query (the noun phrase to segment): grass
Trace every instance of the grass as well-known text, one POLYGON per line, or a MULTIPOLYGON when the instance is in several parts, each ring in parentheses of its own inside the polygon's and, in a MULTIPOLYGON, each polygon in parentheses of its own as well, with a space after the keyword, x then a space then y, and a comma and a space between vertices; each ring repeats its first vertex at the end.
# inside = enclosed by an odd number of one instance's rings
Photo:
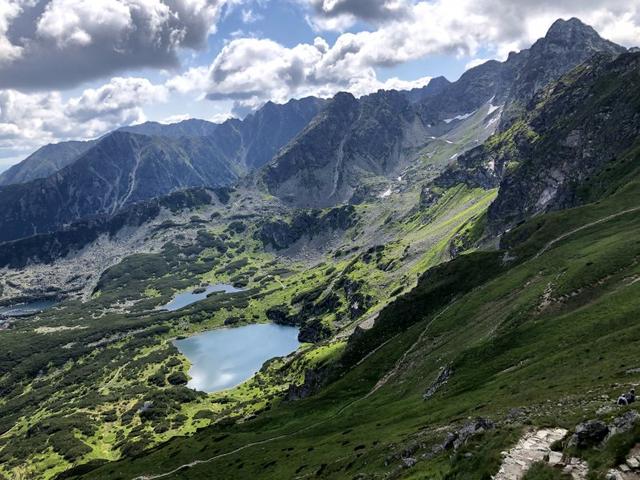
MULTIPOLYGON (((447 191, 436 204, 424 210, 414 209, 415 191, 383 205, 361 205, 356 208, 361 221, 343 235, 344 244, 327 247, 326 255, 304 262, 285 261, 264 250, 249 230, 240 234, 217 225, 200 232, 194 245, 169 245, 160 253, 130 257, 106 273, 90 303, 66 302, 60 310, 23 323, 0 337, 0 393, 0 475, 50 478, 73 465, 98 459, 115 460, 76 477, 114 479, 170 470, 183 463, 227 455, 176 474, 175 478, 293 478, 297 477, 350 478, 354 476, 449 479, 485 479, 496 472, 501 451, 516 442, 523 425, 505 421, 512 408, 525 409, 527 425, 572 427, 611 402, 620 385, 638 384, 636 349, 640 336, 639 266, 638 215, 623 215, 566 237, 540 256, 535 256, 549 241, 570 230, 639 204, 638 184, 632 182, 595 204, 537 217, 509 232, 502 241, 506 251, 486 252, 470 251, 447 264, 451 243, 463 250, 481 235, 485 212, 497 192, 458 186, 447 191), (189 363, 171 346, 171 338, 220 327, 232 316, 241 324, 267 321, 266 310, 277 305, 293 316, 312 310, 331 294, 338 297, 337 305, 314 315, 335 330, 348 330, 365 317, 378 315, 376 326, 352 340, 327 341, 305 346, 293 358, 273 360, 255 377, 232 390, 200 396, 162 381, 172 373, 189 371, 189 363), (152 310, 177 292, 205 282, 237 282, 245 284, 246 292, 228 296, 216 295, 176 313, 152 310), (430 456, 431 448, 476 415, 497 421, 497 428, 467 442, 460 451, 430 456), (293 403, 283 399, 289 385, 302 383, 306 368, 331 367, 336 379, 313 397, 293 403), (85 446, 89 450, 72 461, 63 458, 64 449, 50 447, 47 432, 40 429, 61 414, 67 419, 74 447, 85 446), (427 401, 422 395, 446 365, 453 369, 453 376, 427 401), (136 410, 148 398, 156 398, 161 416, 143 421, 136 410), (34 325, 87 327, 81 330, 34 334, 34 325), (353 290, 368 301, 364 311, 354 318, 349 310, 355 299, 353 290), (417 458, 417 465, 405 469, 402 458, 417 458), (128 312, 114 307, 125 300, 133 304, 128 312), (236 448, 267 440, 264 444, 232 453, 236 448), (514 260, 504 264, 505 253, 514 260)), ((618 461, 638 436, 634 433, 613 440, 605 450, 580 452, 596 472, 618 461)), ((529 474, 543 478, 550 473, 540 466, 529 474)))
MULTIPOLYGON (((634 241, 640 228, 640 218, 629 216, 615 219, 566 239, 540 257, 525 259, 496 271, 492 279, 465 287, 459 280, 450 283, 452 303, 420 300, 432 290, 419 290, 407 298, 415 313, 407 314, 402 302, 390 303, 381 315, 389 318, 389 333, 381 336, 380 348, 314 397, 301 401, 275 404, 255 420, 229 427, 210 427, 187 438, 174 439, 142 458, 123 460, 94 470, 88 478, 129 478, 139 474, 165 471, 185 462, 229 452, 244 444, 285 435, 259 447, 253 447, 180 472, 175 478, 208 478, 212 471, 224 478, 292 478, 298 475, 318 475, 324 478, 350 478, 357 473, 378 476, 393 474, 403 478, 482 479, 496 473, 501 451, 513 444, 521 432, 518 426, 504 421, 512 408, 525 408, 527 424, 572 428, 583 419, 597 417, 597 410, 612 403, 618 389, 611 385, 638 383, 640 376, 626 372, 638 366, 634 347, 640 339, 640 325, 635 320, 640 312, 640 282, 632 282, 639 268, 627 260, 640 254, 640 245, 634 241), (445 455, 426 460, 421 457, 449 431, 474 416, 488 417, 499 423, 496 429, 472 440, 453 456, 445 455), (426 402, 421 396, 444 365, 451 365, 454 372, 448 383, 426 402), (412 469, 402 468, 403 450, 419 461, 412 469), (367 396, 379 379, 391 370, 395 372, 380 389, 367 396), (578 288, 587 293, 568 294, 578 288)), ((634 432, 623 439, 613 440, 603 452, 584 453, 595 470, 610 464, 624 455, 636 438, 634 432)), ((562 478, 540 465, 529 473, 531 478, 562 478)), ((461 273, 468 272, 478 253, 460 257, 461 273)), ((540 246, 557 233, 557 229, 530 240, 540 246)), ((488 273, 482 262, 476 263, 479 273, 488 273)), ((528 249, 532 246, 521 243, 511 248, 528 249)), ((584 224, 593 216, 582 217, 584 224)))
POLYGON ((552 467, 542 462, 538 462, 533 464, 531 468, 528 470, 522 480, 569 480, 573 477, 570 476, 572 475, 564 474, 559 470, 552 467))

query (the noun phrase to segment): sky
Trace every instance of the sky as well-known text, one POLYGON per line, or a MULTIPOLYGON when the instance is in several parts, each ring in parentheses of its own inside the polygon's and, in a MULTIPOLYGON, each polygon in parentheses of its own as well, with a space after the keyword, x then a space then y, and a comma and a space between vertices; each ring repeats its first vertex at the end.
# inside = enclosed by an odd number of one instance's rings
POLYGON ((92 139, 118 127, 150 120, 169 123, 196 117, 220 123, 231 116, 243 117, 269 100, 280 103, 310 95, 329 97, 342 90, 358 96, 382 89, 407 89, 426 85, 431 77, 442 75, 453 81, 467 69, 489 59, 504 60, 509 52, 529 47, 558 18, 577 17, 594 27, 604 37, 628 47, 640 44, 640 0, 123 0, 0 0, 0 171, 21 160, 42 145, 72 139, 92 139))

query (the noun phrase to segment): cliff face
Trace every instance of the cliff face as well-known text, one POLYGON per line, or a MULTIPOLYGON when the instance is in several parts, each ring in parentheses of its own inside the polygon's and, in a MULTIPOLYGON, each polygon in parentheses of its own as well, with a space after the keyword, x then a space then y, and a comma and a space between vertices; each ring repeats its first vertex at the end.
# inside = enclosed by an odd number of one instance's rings
POLYGON ((547 211, 567 208, 598 199, 602 195, 615 189, 631 171, 625 171, 624 165, 637 156, 637 141, 640 131, 640 53, 626 53, 614 58, 605 54, 597 56, 561 78, 557 83, 535 96, 530 104, 530 110, 508 129, 496 135, 483 145, 464 154, 435 181, 441 188, 463 183, 488 189, 499 187, 499 194, 488 210, 489 225, 493 233, 499 233, 530 217, 547 211))
POLYGON ((298 207, 325 207, 348 201, 368 176, 392 174, 409 161, 426 134, 426 128, 408 100, 398 91, 382 91, 358 100, 349 93, 339 93, 325 109, 303 132, 278 154, 262 173, 261 178, 271 193, 298 207))
POLYGON ((494 148, 494 152, 504 148, 495 168, 504 171, 498 197, 489 209, 489 219, 495 231, 502 230, 528 217, 542 212, 570 207, 599 198, 601 194, 617 187, 620 176, 624 174, 623 164, 638 154, 633 149, 640 133, 640 53, 623 54, 614 60, 607 56, 597 57, 593 61, 578 68, 536 99, 537 105, 523 124, 513 126, 494 148))

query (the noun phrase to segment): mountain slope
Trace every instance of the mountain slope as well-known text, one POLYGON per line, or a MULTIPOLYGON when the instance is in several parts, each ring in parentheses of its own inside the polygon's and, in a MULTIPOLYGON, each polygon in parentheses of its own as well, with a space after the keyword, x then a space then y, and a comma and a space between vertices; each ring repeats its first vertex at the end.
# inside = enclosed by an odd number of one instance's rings
POLYGON ((604 39, 590 26, 586 25, 577 18, 572 18, 566 21, 561 19, 553 23, 545 37, 537 41, 527 51, 521 68, 519 68, 513 85, 509 91, 501 124, 503 129, 519 116, 537 92, 547 86, 578 65, 586 61, 595 54, 618 55, 626 51, 624 47, 604 39))
POLYGON ((137 125, 123 127, 119 129, 121 131, 138 134, 154 136, 161 136, 177 138, 182 137, 195 137, 208 136, 212 134, 219 125, 208 121, 197 119, 188 119, 183 121, 171 124, 163 124, 156 122, 147 122, 137 125))
MULTIPOLYGON (((640 255, 637 239, 640 216, 628 214, 580 231, 534 259, 533 253, 568 229, 567 219, 575 226, 606 217, 640 198, 637 179, 620 194, 611 196, 601 203, 542 217, 545 226, 530 240, 514 241, 510 251, 529 252, 516 263, 503 263, 504 251, 468 254, 425 273, 414 290, 383 309, 374 328, 353 337, 337 364, 334 380, 315 395, 299 401, 276 401, 257 418, 235 423, 227 422, 200 430, 190 437, 175 439, 146 453, 104 465, 87 466, 71 478, 109 479, 178 477, 188 479, 257 477, 265 479, 294 478, 300 474, 325 478, 421 478, 477 480, 495 475, 501 463, 500 452, 514 445, 522 431, 543 426, 558 426, 573 430, 582 419, 602 417, 608 422, 626 410, 609 411, 620 388, 637 381, 635 349, 640 329, 639 283, 628 280, 637 277, 637 265, 628 261, 640 255)), ((594 473, 603 474, 617 459, 607 450, 593 466, 594 473)), ((567 455, 591 455, 587 448, 577 452, 567 449, 567 455)))
MULTIPOLYGON (((151 133, 159 131, 169 136, 153 136, 129 133, 125 128, 104 137, 67 166, 46 178, 0 188, 0 197, 3 207, 0 217, 0 242, 52 231, 64 224, 89 216, 106 213, 112 214, 125 205, 167 194, 180 189, 195 187, 218 187, 230 184, 253 169, 260 167, 309 122, 323 105, 324 101, 312 97, 301 100, 293 100, 284 105, 268 104, 244 120, 233 119, 214 127, 207 122, 189 122, 166 126, 154 124, 131 128, 151 133), (183 135, 188 130, 192 135, 183 135)), ((32 165, 20 164, 20 168, 28 169, 32 165)))
POLYGON ((362 184, 366 176, 390 175, 398 172, 415 153, 426 130, 407 99, 400 92, 388 91, 366 96, 359 100, 346 93, 338 94, 318 117, 264 169, 262 179, 271 193, 298 206, 307 207, 325 207, 348 200, 362 184))
MULTIPOLYGON (((456 87, 469 98, 448 105, 427 124, 411 93, 382 92, 359 99, 340 94, 256 176, 285 202, 267 196, 248 181, 218 197, 202 190, 127 207, 127 199, 165 181, 151 176, 164 163, 181 180, 196 171, 212 182, 217 177, 199 164, 184 166, 177 162, 211 154, 222 167, 248 168, 250 145, 238 119, 216 128, 210 145, 202 138, 165 138, 118 132, 83 171, 110 179, 115 191, 106 196, 118 213, 81 222, 58 232, 0 246, 0 263, 26 268, 0 271, 0 299, 32 295, 71 295, 55 308, 26 319, 0 319, 0 396, 0 476, 105 480, 290 478, 480 480, 496 478, 507 450, 538 429, 560 427, 580 436, 578 422, 598 418, 611 434, 591 445, 572 444, 569 436, 535 452, 545 462, 559 453, 569 469, 590 469, 588 479, 604 478, 640 440, 640 414, 615 404, 616 396, 640 382, 637 348, 640 341, 640 178, 638 54, 604 51, 545 87, 545 71, 532 72, 513 101, 510 93, 530 54, 512 54, 510 73, 493 61, 456 87), (292 355, 267 361, 258 374, 233 389, 204 395, 187 387, 190 363, 176 348, 174 339, 221 327, 271 321, 299 327, 304 345, 292 355), (160 309, 177 294, 213 283, 227 283, 244 289, 233 294, 215 294, 175 312, 160 309), (505 108, 536 90, 517 117, 488 139, 505 108), (360 204, 304 211, 287 205, 330 205, 344 200, 360 204), (133 170, 152 180, 143 187, 125 176, 133 170), (31 260, 54 260, 55 265, 27 264, 31 260), (452 163, 436 182, 428 183, 452 163)), ((71 198, 80 187, 80 199, 94 201, 87 187, 74 183, 60 197, 71 198)), ((545 475, 532 473, 520 480, 565 477, 541 464, 545 475)), ((546 49, 544 55, 568 55, 575 43, 546 49)), ((276 126, 278 117, 265 116, 259 125, 276 126)), ((561 22, 558 28, 570 31, 580 23, 561 22)), ((441 81, 440 91, 424 103, 454 87, 441 81)), ((69 211, 82 208, 81 202, 58 206, 69 211)))
MULTIPOLYGON (((99 139, 87 141, 69 141, 45 145, 21 162, 13 166, 0 175, 0 186, 22 183, 26 183, 32 180, 48 177, 76 160, 100 140, 99 139)), ((172 138, 210 136, 218 125, 204 120, 190 119, 172 124, 163 124, 156 122, 146 122, 142 124, 120 128, 119 131, 144 135, 161 136, 172 138)))
POLYGON ((461 182, 490 189, 500 186, 499 194, 487 213, 493 233, 499 233, 532 216, 548 211, 572 207, 598 198, 613 191, 636 171, 627 169, 629 164, 637 154, 637 140, 640 133, 640 122, 638 116, 640 109, 640 53, 625 53, 612 60, 610 56, 603 54, 576 68, 551 87, 534 97, 531 110, 509 129, 493 137, 487 143, 461 156, 435 183, 446 188, 461 182))
POLYGON ((594 29, 575 18, 567 20, 559 19, 553 23, 544 37, 538 40, 529 48, 516 53, 511 52, 505 62, 490 61, 469 70, 462 75, 459 80, 446 87, 441 94, 424 100, 421 105, 423 118, 430 123, 436 123, 472 112, 491 99, 493 105, 503 105, 501 128, 505 128, 511 122, 521 113, 536 93, 597 53, 602 53, 614 56, 622 53, 627 49, 600 37, 594 29))
POLYGON ((21 183, 25 183, 34 179, 45 178, 68 165, 74 161, 94 145, 95 141, 71 141, 55 144, 50 144, 42 147, 24 160, 8 169, 0 175, 0 187, 5 185, 21 183))
POLYGON ((488 113, 499 110, 498 116, 508 112, 501 122, 506 126, 530 100, 535 93, 580 63, 599 52, 612 55, 622 53, 625 49, 601 38, 592 28, 575 19, 554 22, 545 37, 537 41, 530 49, 511 54, 505 62, 490 61, 465 72, 458 81, 450 83, 443 79, 416 91, 401 93, 383 91, 357 99, 345 94, 339 94, 325 111, 284 149, 262 173, 262 179, 270 193, 298 207, 323 207, 361 199, 360 190, 365 190, 369 181, 376 178, 393 178, 420 156, 420 151, 436 138, 440 138, 488 105, 488 113))
POLYGON ((84 217, 107 213, 112 215, 123 206, 162 195, 184 188, 198 186, 214 187, 227 185, 237 178, 240 172, 238 168, 216 157, 216 145, 206 138, 185 138, 177 140, 116 132, 104 138, 75 162, 49 177, 24 184, 6 186, 0 190, 0 201, 3 207, 0 217, 1 232, 0 242, 51 231, 62 225, 84 217))
MULTIPOLYGON (((373 322, 361 322, 345 345, 339 336, 317 347, 322 360, 290 389, 289 401, 274 399, 257 418, 229 419, 136 456, 103 465, 87 465, 71 478, 166 478, 205 479, 214 475, 231 479, 253 477, 273 479, 303 476, 326 478, 432 478, 440 480, 479 480, 494 477, 501 466, 503 455, 527 431, 544 427, 561 427, 573 434, 584 419, 598 419, 611 429, 606 439, 577 447, 567 439, 553 446, 572 465, 579 464, 590 470, 590 478, 603 478, 609 469, 620 464, 640 439, 640 421, 627 407, 614 406, 618 393, 640 382, 636 350, 640 335, 639 235, 640 231, 640 159, 637 144, 639 54, 628 53, 613 60, 606 54, 580 66, 538 96, 527 117, 491 139, 470 157, 477 159, 500 143, 507 162, 517 158, 520 164, 507 169, 494 207, 501 201, 519 212, 521 223, 502 235, 501 250, 468 253, 424 272, 413 290, 396 298, 374 316, 373 322), (558 171, 571 176, 570 189, 561 188, 550 199, 557 212, 530 210, 530 199, 538 199, 545 182, 558 178, 558 171), (589 142, 566 141, 578 125, 589 142), (582 206, 566 209, 578 197, 582 206), (507 181, 512 174, 518 183, 507 181)), ((512 210, 496 209, 489 215, 512 222, 512 210)), ((283 360, 276 376, 295 369, 295 362, 283 360)), ((269 377, 269 367, 261 371, 260 383, 269 377)), ((358 266, 356 259, 346 262, 345 270, 358 266)), ((486 168, 494 159, 477 163, 486 168)), ((500 181, 496 175, 487 177, 489 182, 500 181)))

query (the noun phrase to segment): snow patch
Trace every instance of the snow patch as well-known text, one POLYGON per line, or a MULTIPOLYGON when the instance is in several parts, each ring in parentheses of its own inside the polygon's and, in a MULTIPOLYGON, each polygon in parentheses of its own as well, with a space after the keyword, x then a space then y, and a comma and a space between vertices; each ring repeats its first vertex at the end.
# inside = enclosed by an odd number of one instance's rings
POLYGON ((455 117, 447 119, 444 119, 444 122, 448 124, 455 120, 464 120, 472 116, 475 112, 475 111, 469 113, 455 116, 455 117))
POLYGON ((486 123, 485 128, 489 128, 490 126, 494 124, 499 120, 499 116, 497 116, 491 119, 486 123))
POLYGON ((383 192, 380 194, 379 194, 378 198, 382 198, 381 199, 389 197, 391 194, 392 193, 391 188, 389 188, 383 192))
POLYGON ((501 108, 501 106, 496 106, 490 103, 489 106, 489 108, 487 114, 488 115, 492 114, 495 111, 501 108))

